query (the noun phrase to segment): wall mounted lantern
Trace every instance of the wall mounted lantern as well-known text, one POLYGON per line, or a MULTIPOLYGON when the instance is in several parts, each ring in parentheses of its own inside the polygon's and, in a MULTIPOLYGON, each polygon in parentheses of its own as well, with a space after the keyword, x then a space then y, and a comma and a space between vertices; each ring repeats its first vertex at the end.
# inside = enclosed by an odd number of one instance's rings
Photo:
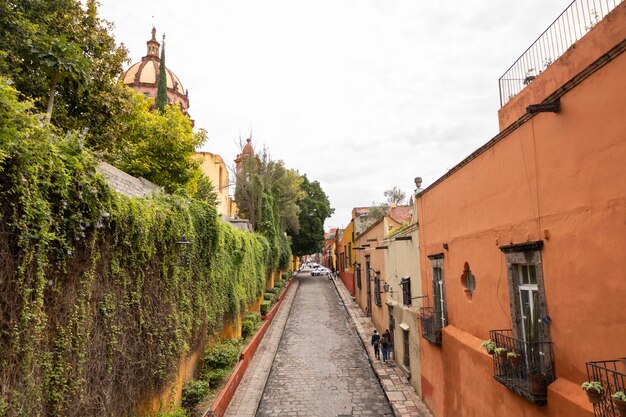
POLYGON ((183 233, 180 239, 176 244, 178 249, 178 262, 176 266, 184 267, 188 267, 189 263, 191 242, 187 238, 185 234, 183 233))

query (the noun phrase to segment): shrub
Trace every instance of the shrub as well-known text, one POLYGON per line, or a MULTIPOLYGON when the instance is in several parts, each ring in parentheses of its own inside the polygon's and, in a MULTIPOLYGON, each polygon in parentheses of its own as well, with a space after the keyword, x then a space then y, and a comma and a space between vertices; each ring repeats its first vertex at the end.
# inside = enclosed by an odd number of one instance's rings
POLYGON ((246 338, 254 333, 255 328, 256 324, 253 320, 243 320, 242 325, 242 338, 246 338))
POLYGON ((214 369, 227 368, 237 361, 239 353, 239 348, 240 340, 236 339, 213 345, 206 350, 203 357, 204 369, 214 369))
POLYGON ((232 369, 212 369, 205 373, 205 379, 208 383, 210 388, 214 389, 219 387, 222 382, 225 378, 225 377, 229 375, 232 369))
POLYGON ((260 312, 262 316, 263 316, 267 315, 270 309, 271 303, 268 301, 262 301, 260 305, 260 312))
POLYGON ((244 320, 246 320, 254 322, 254 324, 256 324, 262 321, 261 316, 262 315, 258 312, 254 312, 252 313, 248 313, 244 315, 244 320))
POLYGON ((185 409, 179 407, 175 407, 175 408, 171 410, 168 412, 159 412, 156 417, 188 417, 188 415, 185 409))
POLYGON ((270 293, 266 293, 264 296, 264 298, 265 300, 271 302, 269 303, 273 303, 276 297, 274 294, 270 293))
POLYGON ((292 273, 291 271, 289 272, 283 272, 282 275, 282 279, 284 280, 288 280, 292 277, 292 273))
POLYGON ((208 394, 210 386, 208 381, 198 380, 192 380, 185 383, 183 387, 181 405, 187 409, 192 409, 208 394))
POLYGON ((279 288, 275 288, 270 288, 265 290, 266 296, 269 292, 269 294, 277 294, 279 292, 279 288))

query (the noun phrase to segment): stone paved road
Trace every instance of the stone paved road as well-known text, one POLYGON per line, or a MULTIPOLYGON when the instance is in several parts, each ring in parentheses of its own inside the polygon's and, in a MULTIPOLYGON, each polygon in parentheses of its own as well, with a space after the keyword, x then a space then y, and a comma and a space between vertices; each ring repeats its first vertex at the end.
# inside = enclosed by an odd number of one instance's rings
POLYGON ((365 416, 393 416, 391 408, 371 367, 363 347, 331 281, 326 278, 313 277, 305 273, 299 275, 300 284, 257 413, 257 417, 302 416, 310 417, 365 416))

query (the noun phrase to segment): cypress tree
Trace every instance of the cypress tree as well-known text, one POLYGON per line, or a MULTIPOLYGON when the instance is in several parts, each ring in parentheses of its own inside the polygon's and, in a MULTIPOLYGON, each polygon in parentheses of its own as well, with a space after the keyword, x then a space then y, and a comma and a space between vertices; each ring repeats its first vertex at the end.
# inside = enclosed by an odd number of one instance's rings
POLYGON ((158 110, 162 113, 164 112, 166 104, 168 103, 167 96, 166 72, 165 59, 165 35, 163 35, 163 39, 162 43, 160 60, 158 82, 158 86, 155 105, 158 110))

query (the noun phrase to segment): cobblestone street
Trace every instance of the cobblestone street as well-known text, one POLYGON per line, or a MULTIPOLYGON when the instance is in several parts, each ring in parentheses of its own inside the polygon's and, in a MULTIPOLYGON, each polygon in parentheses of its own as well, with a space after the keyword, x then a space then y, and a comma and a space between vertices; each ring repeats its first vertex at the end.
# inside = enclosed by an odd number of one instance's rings
POLYGON ((374 373, 361 343, 332 282, 328 278, 312 277, 307 273, 299 274, 300 283, 257 413, 258 417, 297 416, 393 416, 391 408, 374 373))

